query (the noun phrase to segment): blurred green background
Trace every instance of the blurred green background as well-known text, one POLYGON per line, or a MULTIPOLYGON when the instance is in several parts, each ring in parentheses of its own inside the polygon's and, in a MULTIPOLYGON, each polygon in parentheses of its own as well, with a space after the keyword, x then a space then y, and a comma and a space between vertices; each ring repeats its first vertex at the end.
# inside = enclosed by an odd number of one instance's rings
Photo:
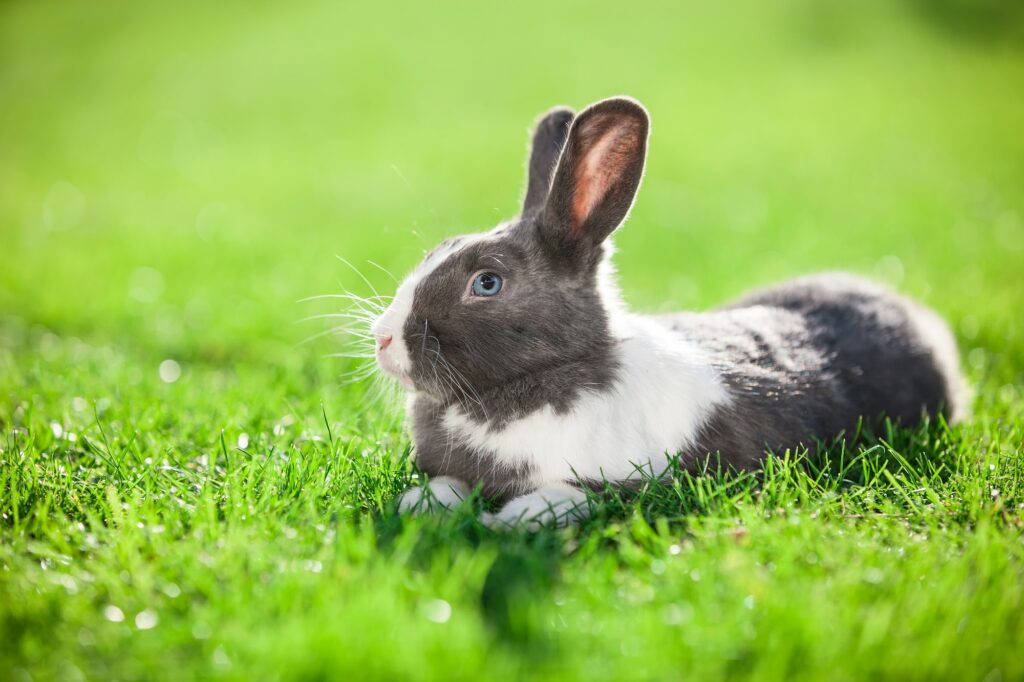
MULTIPOLYGON (((1020 630, 1019 489, 1024 338, 1024 3, 999 0, 427 3, 281 2, 7 2, 0 3, 0 503, 0 668, 44 678, 187 677, 215 672, 317 679, 355 670, 367 678, 521 673, 542 658, 494 646, 477 611, 497 548, 461 531, 404 530, 391 547, 371 529, 409 476, 399 457, 408 444, 388 410, 367 405, 364 387, 344 385, 347 360, 327 357, 346 342, 328 335, 303 344, 331 322, 302 318, 339 309, 339 301, 300 298, 372 289, 334 256, 348 258, 385 294, 395 285, 369 259, 400 276, 444 236, 489 228, 518 210, 530 124, 544 109, 628 93, 650 108, 653 124, 648 171, 632 216, 616 240, 624 296, 640 311, 710 307, 755 286, 803 273, 841 267, 878 278, 929 303, 951 320, 978 396, 978 416, 952 448, 1012 462, 951 483, 943 502, 960 511, 955 524, 927 499, 908 516, 941 540, 915 545, 911 522, 887 507, 878 526, 805 513, 800 529, 770 512, 745 518, 760 539, 742 550, 730 535, 701 535, 700 527, 726 528, 736 519, 699 509, 673 526, 599 529, 568 562, 566 593, 581 610, 567 632, 556 604, 538 601, 540 640, 563 638, 579 676, 616 677, 684 670, 709 678, 909 674, 924 660, 934 680, 954 644, 964 649, 948 670, 984 674, 995 659, 1011 677, 1020 630), (687 612, 633 609, 635 595, 685 594, 687 612), (704 590, 697 570, 662 575, 669 552, 722 581, 704 590), (983 524, 974 517, 999 487, 1011 506, 983 524), (770 625, 753 632, 746 589, 765 601, 770 625), (684 616, 699 625, 677 640, 663 626, 684 616), (917 571, 934 575, 941 599, 921 592, 917 571), (891 546, 910 547, 918 563, 900 563, 891 546), (805 556, 837 557, 828 567, 800 563, 805 556), (959 588, 977 575, 982 598, 959 588), (784 570, 779 576, 762 571, 777 555, 784 570)), ((500 547, 541 563, 572 554, 576 545, 521 539, 500 547)), ((549 674, 569 665, 555 656, 542 659, 549 674)), ((860 500, 887 499, 869 488, 860 500)))
MULTIPOLYGON (((295 300, 361 284, 332 257, 337 253, 360 265, 369 258, 401 275, 444 235, 487 228, 517 211, 529 125, 540 112, 559 102, 577 107, 621 92, 643 100, 653 115, 650 167, 635 212, 619 239, 619 264, 628 301, 641 309, 711 305, 752 285, 807 271, 843 267, 887 278, 982 334, 1019 334, 1012 311, 1024 298, 1024 54, 1018 3, 947 3, 858 2, 714 3, 384 3, 4 3, 0 36, 0 309, 28 323, 179 355, 220 360, 237 355, 270 363, 310 330, 292 323, 310 312, 295 300)), ((371 267, 367 273, 380 288, 391 282, 371 267)))

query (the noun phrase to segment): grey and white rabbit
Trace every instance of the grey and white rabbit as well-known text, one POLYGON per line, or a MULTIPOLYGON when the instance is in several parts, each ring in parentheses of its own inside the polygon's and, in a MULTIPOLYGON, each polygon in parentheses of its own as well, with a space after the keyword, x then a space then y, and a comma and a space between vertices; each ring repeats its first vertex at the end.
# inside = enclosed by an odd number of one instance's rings
POLYGON ((767 451, 792 448, 853 431, 861 418, 889 417, 907 424, 942 413, 952 422, 964 415, 966 395, 955 342, 946 325, 935 313, 874 283, 844 273, 809 276, 751 294, 733 304, 710 312, 649 316, 631 313, 622 306, 613 278, 610 236, 628 215, 644 171, 649 122, 646 110, 629 97, 602 100, 578 114, 561 107, 544 114, 535 129, 522 214, 488 232, 449 239, 433 250, 400 286, 390 306, 373 324, 379 366, 409 389, 408 413, 416 462, 429 481, 403 494, 399 508, 422 510, 456 505, 476 487, 504 505, 483 520, 493 526, 573 523, 588 513, 584 488, 604 481, 627 482, 641 470, 660 474, 675 453, 687 464, 717 454, 725 466, 753 468, 767 451))

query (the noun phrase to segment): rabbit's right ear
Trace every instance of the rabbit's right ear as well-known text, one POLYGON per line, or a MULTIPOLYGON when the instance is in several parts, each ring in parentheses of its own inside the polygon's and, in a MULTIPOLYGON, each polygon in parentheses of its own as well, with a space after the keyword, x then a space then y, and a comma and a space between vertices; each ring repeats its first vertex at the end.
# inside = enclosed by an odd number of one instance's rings
POLYGON ((529 164, 527 189, 522 208, 523 214, 539 209, 543 206, 547 198, 557 163, 567 138, 574 115, 573 111, 566 107, 556 107, 544 114, 537 122, 533 136, 529 164))
POLYGON ((645 165, 649 120, 646 110, 635 100, 623 96, 600 101, 581 112, 572 123, 539 223, 539 231, 546 243, 559 257, 577 265, 595 265, 602 251, 601 244, 627 216, 639 187, 645 165))

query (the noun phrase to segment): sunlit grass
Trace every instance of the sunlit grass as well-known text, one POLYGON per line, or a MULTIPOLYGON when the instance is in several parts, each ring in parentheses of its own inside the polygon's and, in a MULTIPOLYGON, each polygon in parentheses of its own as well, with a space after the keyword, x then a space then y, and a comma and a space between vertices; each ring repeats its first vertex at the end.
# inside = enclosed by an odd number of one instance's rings
POLYGON ((1018 679, 1024 676, 1024 405, 1024 276, 1024 68, 1019 13, 993 0, 970 9, 950 0, 934 4, 889 2, 634 6, 602 3, 439 5, 14 3, 0 9, 0 679, 378 678, 751 679, 1018 679), (624 296, 638 310, 711 307, 753 285, 815 270, 844 268, 879 278, 931 304, 952 322, 977 396, 972 417, 963 424, 882 430, 814 459, 780 452, 755 472, 677 472, 667 481, 593 495, 594 515, 579 529, 498 536, 478 524, 481 499, 443 519, 403 519, 394 513, 394 497, 415 479, 397 396, 365 375, 363 323, 424 252, 446 235, 490 227, 517 209, 528 123, 554 103, 581 105, 620 92, 646 102, 654 118, 650 164, 635 211, 617 239, 624 296))

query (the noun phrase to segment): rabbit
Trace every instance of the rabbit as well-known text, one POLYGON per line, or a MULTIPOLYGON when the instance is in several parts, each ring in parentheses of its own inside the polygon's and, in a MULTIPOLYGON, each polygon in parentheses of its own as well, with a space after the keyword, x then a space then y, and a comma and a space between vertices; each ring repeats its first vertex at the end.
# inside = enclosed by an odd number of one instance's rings
POLYGON ((649 126, 647 110, 632 98, 616 97, 596 102, 577 115, 563 106, 545 113, 534 130, 521 215, 485 233, 451 238, 438 245, 400 285, 388 308, 372 323, 378 366, 408 388, 407 417, 413 440, 413 457, 428 482, 401 495, 399 511, 443 510, 459 504, 476 488, 499 507, 481 520, 495 528, 557 526, 580 522, 591 512, 585 489, 611 483, 627 485, 643 471, 658 476, 676 455, 685 466, 715 455, 726 468, 755 468, 768 452, 813 445, 814 441, 854 433, 861 420, 886 416, 905 425, 942 414, 951 423, 965 416, 967 393, 953 336, 939 315, 873 282, 847 274, 814 274, 757 292, 716 310, 651 316, 632 313, 622 303, 613 277, 611 235, 628 216, 644 172, 649 126))

